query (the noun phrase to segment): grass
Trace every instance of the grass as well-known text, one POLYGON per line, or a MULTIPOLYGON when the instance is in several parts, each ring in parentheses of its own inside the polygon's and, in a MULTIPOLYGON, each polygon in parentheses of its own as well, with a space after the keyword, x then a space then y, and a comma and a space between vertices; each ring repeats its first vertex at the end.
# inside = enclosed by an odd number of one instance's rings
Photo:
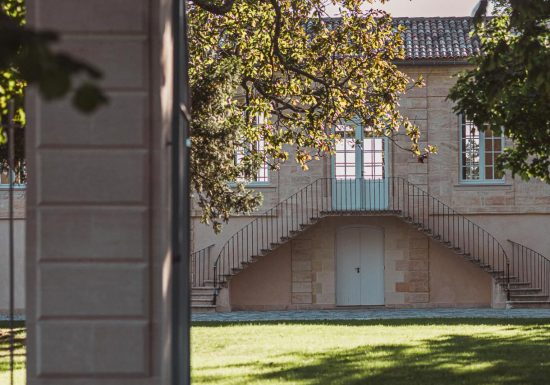
POLYGON ((465 320, 400 320, 369 322, 346 322, 266 324, 198 325, 192 329, 193 346, 192 373, 195 384, 237 385, 244 384, 282 384, 411 385, 428 385, 461 384, 475 385, 546 384, 550 376, 550 320, 465 320))
MULTIPOLYGON (((477 385, 546 384, 550 375, 550 320, 517 319, 512 320, 464 319, 423 319, 409 320, 327 322, 278 322, 241 324, 195 323, 192 329, 192 368, 193 384, 240 385, 256 384, 299 385, 345 384, 350 385, 437 385, 458 384, 477 385)), ((7 324, 0 322, 0 384, 7 384, 9 379, 8 366, 9 362, 7 324)), ((16 358, 16 384, 24 384, 24 331, 22 323, 18 323, 16 358)))
MULTIPOLYGON (((15 344, 14 359, 14 379, 15 384, 24 385, 26 377, 25 372, 25 341, 26 335, 23 322, 19 321, 15 323, 15 333, 14 340, 15 344)), ((10 356, 9 348, 10 340, 10 335, 8 322, 0 321, 0 384, 9 384, 10 376, 9 370, 10 356)))

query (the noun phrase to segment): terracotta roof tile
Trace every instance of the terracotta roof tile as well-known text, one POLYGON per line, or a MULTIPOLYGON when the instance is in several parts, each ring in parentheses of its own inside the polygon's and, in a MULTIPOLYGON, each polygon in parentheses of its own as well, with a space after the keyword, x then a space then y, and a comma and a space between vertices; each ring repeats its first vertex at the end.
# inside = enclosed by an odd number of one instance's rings
POLYGON ((473 22, 471 17, 431 17, 427 18, 394 18, 394 23, 405 27, 403 34, 403 38, 405 45, 405 60, 457 59, 463 60, 480 52, 479 42, 475 39, 470 38, 470 33, 473 29, 473 22))

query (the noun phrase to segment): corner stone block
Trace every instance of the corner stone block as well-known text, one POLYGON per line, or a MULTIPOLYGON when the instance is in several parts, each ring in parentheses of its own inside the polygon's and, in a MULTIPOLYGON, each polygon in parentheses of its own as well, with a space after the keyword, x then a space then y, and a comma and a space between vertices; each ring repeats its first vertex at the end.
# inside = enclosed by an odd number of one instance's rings
POLYGON ((293 293, 292 296, 292 303, 295 304, 311 304, 312 302, 312 294, 310 293, 293 293))
POLYGON ((48 180, 48 183, 43 183, 39 192, 39 203, 105 203, 146 204, 147 186, 145 182, 148 168, 148 157, 146 151, 114 150, 42 150, 38 158, 38 168, 39 178, 43 181, 48 180), (77 179, 80 183, 69 183, 77 179))
POLYGON ((146 352, 150 350, 147 346, 149 343, 147 323, 139 321, 57 321, 53 322, 43 321, 38 326, 37 332, 40 340, 37 367, 38 376, 50 376, 54 375, 86 377, 91 375, 95 376, 108 375, 120 375, 141 377, 147 374, 148 369, 146 352))
POLYGON ((39 315, 43 317, 67 317, 84 316, 95 317, 99 316, 120 317, 145 317, 147 306, 147 272, 145 265, 135 264, 94 264, 80 263, 76 264, 50 263, 41 267, 39 271, 38 303, 39 315))
POLYGON ((146 32, 146 16, 148 2, 143 0, 136 1, 134 0, 89 0, 85 1, 65 0, 40 0, 39 17, 41 21, 40 27, 47 30, 52 29, 62 32, 116 32, 121 33, 123 32, 130 33, 146 32))
POLYGON ((44 208, 38 215, 38 224, 43 229, 39 235, 42 248, 40 260, 56 259, 77 260, 105 260, 114 261, 122 259, 129 261, 145 261, 145 252, 148 248, 148 236, 147 231, 148 221, 147 210, 139 208, 81 208, 77 209, 67 208, 44 208))
POLYGON ((109 103, 101 108, 95 113, 91 115, 85 115, 76 111, 70 102, 66 100, 40 104, 41 113, 48 117, 43 121, 41 134, 38 138, 42 147, 51 144, 58 145, 99 146, 116 146, 131 147, 144 146, 146 139, 146 132, 149 115, 146 94, 137 92, 131 93, 108 93, 109 103))
POLYGON ((103 74, 103 85, 106 89, 113 88, 131 90, 146 90, 148 85, 147 64, 148 45, 146 39, 140 36, 128 37, 117 37, 109 35, 104 37, 82 38, 68 38, 62 41, 59 45, 59 49, 69 53, 101 69, 103 74))
POLYGON ((413 304, 414 303, 425 303, 429 302, 429 293, 405 293, 405 303, 413 304))

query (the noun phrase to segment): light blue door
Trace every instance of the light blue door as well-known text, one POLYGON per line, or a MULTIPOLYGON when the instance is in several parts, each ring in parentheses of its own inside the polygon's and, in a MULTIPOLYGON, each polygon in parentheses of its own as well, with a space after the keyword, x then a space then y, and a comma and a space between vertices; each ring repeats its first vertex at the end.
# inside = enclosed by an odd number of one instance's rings
POLYGON ((388 143, 387 138, 370 137, 368 130, 363 130, 362 126, 352 122, 338 127, 337 132, 341 137, 336 144, 336 153, 333 158, 332 165, 333 173, 332 202, 334 210, 343 211, 375 211, 386 210, 388 206, 388 182, 387 178, 388 162, 388 143))

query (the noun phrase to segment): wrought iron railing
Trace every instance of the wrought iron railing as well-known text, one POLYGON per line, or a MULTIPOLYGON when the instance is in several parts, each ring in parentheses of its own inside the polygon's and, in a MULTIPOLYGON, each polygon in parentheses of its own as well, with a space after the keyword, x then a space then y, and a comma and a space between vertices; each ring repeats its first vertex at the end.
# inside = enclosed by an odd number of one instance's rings
POLYGON ((211 253, 214 244, 212 244, 191 254, 190 263, 191 261, 191 287, 204 287, 208 283, 213 281, 213 259, 211 253))
POLYGON ((508 291, 510 278, 508 257, 504 249, 497 239, 484 229, 417 186, 400 177, 390 177, 385 179, 372 180, 321 178, 306 186, 257 217, 237 232, 223 245, 213 266, 213 284, 216 289, 221 288, 232 275, 236 274, 258 258, 281 245, 324 217, 338 215, 395 215, 414 225, 419 230, 448 247, 493 275, 504 287, 508 291))
POLYGON ((512 256, 510 262, 510 274, 518 277, 518 281, 528 283, 530 288, 536 289, 540 289, 539 295, 550 295, 550 260, 540 253, 523 245, 513 241, 509 240, 512 247, 512 256))

